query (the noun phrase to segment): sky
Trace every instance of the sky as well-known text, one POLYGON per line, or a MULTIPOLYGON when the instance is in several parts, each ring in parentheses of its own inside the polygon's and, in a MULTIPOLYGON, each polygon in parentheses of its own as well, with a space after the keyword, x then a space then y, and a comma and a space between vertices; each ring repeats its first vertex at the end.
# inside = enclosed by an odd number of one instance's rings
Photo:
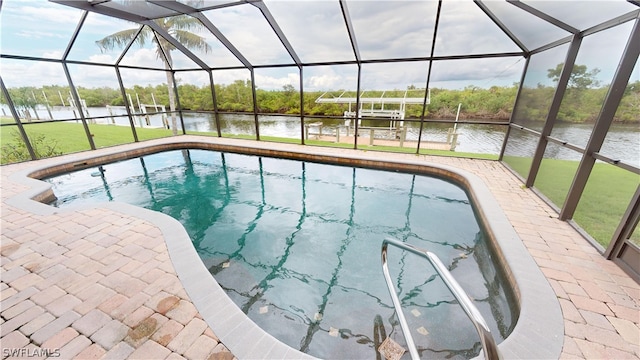
MULTIPOLYGON (((347 4, 362 59, 427 57, 431 54, 437 1, 402 1, 348 0, 347 4)), ((4 0, 0 12, 0 54, 61 59, 83 12, 77 9, 41 0, 4 0)), ((301 60, 306 63, 355 60, 338 0, 299 1, 265 0, 266 5, 301 60)), ((470 0, 444 0, 434 52, 436 56, 516 52, 520 49, 470 0)), ((250 4, 205 11, 204 14, 252 65, 270 65, 294 62, 258 9, 250 4)), ((469 86, 509 86, 520 81, 525 60, 519 57, 437 61, 433 62, 430 87, 457 89, 469 86)), ((90 13, 66 59, 108 64, 114 64, 123 50, 102 51, 94 42, 116 32, 136 28, 137 24, 90 13)), ((489 0, 484 4, 499 17, 527 47, 532 49, 567 36, 566 32, 503 1, 489 0)), ((637 8, 624 0, 586 1, 585 12, 576 11, 576 1, 536 1, 524 0, 528 4, 550 13, 575 27, 585 28, 637 8)), ((609 83, 631 28, 629 23, 586 38, 578 56, 577 63, 599 68, 602 83, 609 83)), ((395 63, 362 65, 361 90, 403 89, 412 85, 420 88, 426 85, 428 62, 401 62, 395 63)), ((53 62, 0 59, 0 73, 7 87, 53 85, 67 85, 61 64, 53 62)), ((357 66, 353 65, 304 66, 304 91, 355 90, 357 85, 357 66)), ((69 65, 74 85, 86 87, 117 87, 116 71, 110 66, 69 65)), ((206 40, 210 52, 194 51, 195 55, 212 67, 238 66, 243 64, 206 29, 191 29, 206 40)), ((255 69, 255 84, 262 89, 279 89, 288 84, 298 87, 300 74, 297 67, 255 69)), ((550 84, 545 71, 564 61, 565 46, 533 57, 526 82, 550 84)), ((142 47, 134 46, 123 57, 121 64, 162 69, 164 66, 151 42, 142 47)), ((165 83, 164 72, 122 69, 125 86, 165 83)), ((248 70, 215 70, 214 82, 224 84, 251 78, 248 70)), ((208 82, 208 74, 202 70, 177 73, 179 82, 202 86, 208 82)), ((175 69, 198 69, 197 65, 178 51, 172 51, 175 69)), ((638 64, 632 80, 640 80, 638 64)))

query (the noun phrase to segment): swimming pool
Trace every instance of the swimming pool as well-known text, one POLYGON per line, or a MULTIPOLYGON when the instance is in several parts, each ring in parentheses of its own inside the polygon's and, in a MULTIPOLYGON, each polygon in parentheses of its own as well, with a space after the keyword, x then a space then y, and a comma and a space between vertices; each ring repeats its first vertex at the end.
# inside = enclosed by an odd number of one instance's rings
MULTIPOLYGON (((517 320, 517 308, 510 299, 513 295, 502 274, 493 264, 492 252, 465 191, 454 183, 433 177, 200 150, 175 150, 74 172, 49 179, 60 206, 100 201, 122 201, 162 212, 182 221, 204 263, 227 293, 252 320, 280 340, 295 348, 316 356, 328 358, 372 358, 378 343, 387 335, 404 344, 382 276, 379 254, 382 238, 391 236, 433 251, 446 263, 489 322, 492 331, 499 340, 509 335, 517 320)), ((421 259, 390 251, 391 269, 418 345, 424 357, 473 357, 480 349, 475 331, 450 294, 421 259)))

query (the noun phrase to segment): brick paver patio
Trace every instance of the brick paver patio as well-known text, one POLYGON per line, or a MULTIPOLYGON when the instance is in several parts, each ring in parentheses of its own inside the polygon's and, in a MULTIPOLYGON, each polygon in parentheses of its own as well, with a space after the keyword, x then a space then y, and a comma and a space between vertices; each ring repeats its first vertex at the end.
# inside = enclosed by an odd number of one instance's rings
MULTIPOLYGON (((95 359, 99 358, 233 359, 232 355, 206 324, 190 300, 175 272, 161 232, 153 224, 110 208, 99 207, 41 215, 6 204, 7 199, 28 188, 7 178, 12 174, 33 166, 61 161, 57 158, 1 167, 1 237, 0 338, 3 358, 45 358, 50 355, 66 358, 95 359)), ((555 291, 563 311, 565 330, 562 358, 590 359, 599 358, 622 359, 640 358, 640 286, 613 263, 606 260, 568 224, 557 219, 557 214, 530 190, 522 188, 522 184, 501 163, 493 161, 421 156, 424 161, 446 164, 472 172, 484 180, 555 291)), ((415 155, 379 153, 376 158, 406 158, 417 159, 415 155)), ((245 145, 250 142, 240 140, 210 139, 206 140, 245 145)), ((324 153, 348 152, 352 150, 316 148, 324 153)), ((295 149, 296 145, 268 144, 272 147, 295 149)), ((130 144, 116 149, 131 149, 142 145, 130 144)), ((92 156, 114 150, 102 149, 92 152, 92 156)), ((159 144, 164 140, 155 140, 148 143, 159 144)), ((185 140, 202 139, 185 136, 185 140)))

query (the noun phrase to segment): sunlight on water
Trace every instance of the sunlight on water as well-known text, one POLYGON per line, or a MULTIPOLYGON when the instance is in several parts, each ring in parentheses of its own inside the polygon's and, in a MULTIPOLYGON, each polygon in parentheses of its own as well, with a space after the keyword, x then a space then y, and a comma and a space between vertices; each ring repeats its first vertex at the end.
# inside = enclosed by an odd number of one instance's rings
MULTIPOLYGON (((517 320, 510 290, 493 264, 484 231, 480 228, 466 193, 458 186, 440 178, 199 150, 175 150, 88 169, 48 179, 57 197, 57 206, 106 201, 120 201, 163 212, 181 221, 204 263, 233 301, 257 324, 280 340, 297 349, 322 358, 371 359, 386 336, 406 346, 381 271, 380 248, 384 237, 393 237, 435 252, 455 276, 487 320, 499 342, 509 334, 517 320)), ((453 297, 425 260, 392 247, 389 251, 389 262, 392 275, 419 350, 424 357, 471 358, 479 353, 480 343, 473 327, 453 297)))

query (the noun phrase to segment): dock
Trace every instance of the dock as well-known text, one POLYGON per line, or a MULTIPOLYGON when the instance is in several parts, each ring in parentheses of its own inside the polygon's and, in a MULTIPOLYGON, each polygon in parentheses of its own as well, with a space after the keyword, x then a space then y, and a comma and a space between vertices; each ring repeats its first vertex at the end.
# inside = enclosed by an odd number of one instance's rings
MULTIPOLYGON (((391 147, 410 148, 417 149, 418 140, 407 140, 406 135, 407 127, 401 126, 392 128, 386 127, 366 127, 360 126, 358 129, 358 144, 362 145, 391 147)), ((348 144, 355 144, 355 128, 347 125, 340 125, 336 127, 325 127, 322 122, 305 124, 305 140, 314 140, 337 143, 348 144)), ((421 149, 435 150, 454 151, 458 144, 457 139, 459 135, 451 130, 447 137, 447 141, 440 142, 434 141, 421 141, 421 149)))
MULTIPOLYGON (((406 139, 407 128, 404 124, 406 105, 428 105, 430 101, 430 90, 418 89, 423 91, 426 96, 418 97, 410 97, 407 90, 402 97, 385 97, 386 90, 378 97, 364 97, 364 91, 357 96, 345 96, 346 90, 336 97, 326 97, 326 92, 316 99, 316 103, 348 104, 348 110, 344 111, 343 116, 345 120, 344 125, 339 125, 335 127, 327 127, 321 122, 305 123, 305 139, 347 144, 354 144, 356 140, 354 136, 355 132, 354 123, 358 123, 358 143, 373 146, 384 146, 389 147, 412 148, 416 149, 419 141, 406 139), (363 126, 363 119, 376 119, 381 120, 388 119, 389 126, 363 126), (357 112, 352 108, 357 104, 357 112)), ((454 129, 449 129, 446 141, 441 142, 421 140, 421 149, 455 151, 458 135, 454 129)))

